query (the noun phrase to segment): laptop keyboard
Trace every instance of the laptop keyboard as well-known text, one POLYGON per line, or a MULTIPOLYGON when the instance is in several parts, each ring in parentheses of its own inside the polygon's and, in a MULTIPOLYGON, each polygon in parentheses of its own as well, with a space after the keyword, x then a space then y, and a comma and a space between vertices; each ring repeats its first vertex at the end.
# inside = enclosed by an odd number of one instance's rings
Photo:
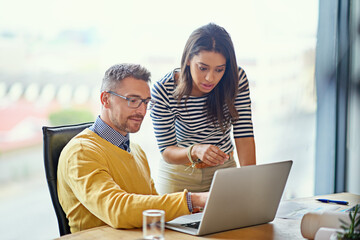
POLYGON ((198 222, 194 222, 183 224, 181 225, 187 227, 188 227, 196 229, 198 229, 200 224, 200 221, 196 221, 198 222))

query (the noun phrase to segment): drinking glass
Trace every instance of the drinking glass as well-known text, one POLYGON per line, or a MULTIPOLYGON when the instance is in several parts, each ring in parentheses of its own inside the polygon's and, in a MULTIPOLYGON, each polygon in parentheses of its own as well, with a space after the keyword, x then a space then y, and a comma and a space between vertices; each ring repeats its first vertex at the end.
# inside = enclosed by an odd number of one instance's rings
POLYGON ((165 213, 163 210, 149 209, 151 210, 147 210, 143 211, 143 239, 157 239, 161 240, 164 239, 164 227, 165 223, 164 221, 165 217, 165 213))

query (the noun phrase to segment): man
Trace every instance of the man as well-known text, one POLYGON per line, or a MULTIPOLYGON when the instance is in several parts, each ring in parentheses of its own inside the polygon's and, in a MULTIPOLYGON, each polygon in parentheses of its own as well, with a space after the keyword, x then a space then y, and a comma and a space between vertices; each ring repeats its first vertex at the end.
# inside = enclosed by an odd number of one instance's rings
POLYGON ((150 175, 150 170, 145 154, 139 146, 133 143, 129 144, 129 133, 134 133, 138 131, 148 108, 152 106, 149 84, 150 74, 147 70, 139 65, 129 64, 121 64, 113 66, 107 70, 103 79, 100 98, 102 106, 100 115, 89 129, 86 129, 70 141, 61 153, 58 168, 58 193, 60 202, 69 221, 71 233, 107 224, 115 228, 133 228, 142 226, 142 211, 149 209, 161 209, 166 211, 165 217, 167 221, 186 214, 190 214, 194 207, 204 207, 208 193, 190 193, 186 191, 159 196, 150 175))

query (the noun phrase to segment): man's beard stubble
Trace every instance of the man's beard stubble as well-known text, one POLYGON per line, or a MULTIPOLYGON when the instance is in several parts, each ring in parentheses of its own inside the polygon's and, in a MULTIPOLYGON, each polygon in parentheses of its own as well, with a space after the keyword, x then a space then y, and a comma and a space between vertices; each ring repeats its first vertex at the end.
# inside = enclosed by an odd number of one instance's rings
POLYGON ((113 119, 112 122, 113 122, 115 127, 121 131, 128 133, 134 133, 138 132, 141 126, 144 116, 143 116, 140 114, 135 114, 128 117, 127 118, 125 122, 121 123, 119 123, 117 119, 113 119), (131 118, 135 118, 133 117, 137 118, 141 118, 141 122, 137 130, 131 130, 128 125, 128 120, 131 118))

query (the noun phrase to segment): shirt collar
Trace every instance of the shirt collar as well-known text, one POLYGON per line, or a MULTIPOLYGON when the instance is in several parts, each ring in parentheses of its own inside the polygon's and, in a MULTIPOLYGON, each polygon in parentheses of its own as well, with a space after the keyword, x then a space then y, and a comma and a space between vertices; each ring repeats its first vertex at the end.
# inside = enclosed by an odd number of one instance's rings
MULTIPOLYGON (((126 150, 125 144, 129 145, 129 133, 125 136, 124 136, 112 128, 107 124, 98 116, 96 120, 92 126, 89 129, 98 135, 102 138, 116 146, 124 150, 126 150)), ((130 152, 130 148, 128 148, 127 151, 130 152)))

